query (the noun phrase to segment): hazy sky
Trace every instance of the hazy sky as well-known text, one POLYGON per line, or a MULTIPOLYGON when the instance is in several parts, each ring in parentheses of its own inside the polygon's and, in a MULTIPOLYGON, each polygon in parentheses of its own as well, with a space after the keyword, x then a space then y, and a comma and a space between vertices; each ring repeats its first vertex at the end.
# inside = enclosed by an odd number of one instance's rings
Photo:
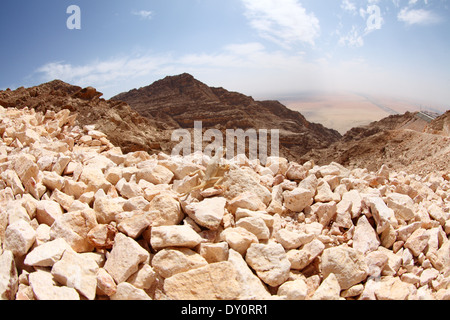
POLYGON ((145 86, 166 76, 187 72, 209 85, 222 87, 259 98, 277 99, 309 90, 342 90, 393 95, 433 101, 450 106, 450 19, 449 0, 145 0, 122 1, 90 0, 45 0, 41 1, 3 0, 0 12, 1 47, 0 52, 0 89, 32 86, 55 79, 60 79, 79 86, 92 86, 103 92, 107 98, 124 91, 145 86), (80 29, 68 29, 67 20, 75 26, 78 21, 72 11, 66 12, 70 4, 80 7, 80 29))

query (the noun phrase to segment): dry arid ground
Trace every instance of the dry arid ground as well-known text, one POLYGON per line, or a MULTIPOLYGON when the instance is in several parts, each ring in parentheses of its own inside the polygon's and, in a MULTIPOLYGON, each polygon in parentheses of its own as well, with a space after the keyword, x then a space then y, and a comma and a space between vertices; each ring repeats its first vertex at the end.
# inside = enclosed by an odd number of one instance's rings
POLYGON ((355 93, 312 93, 293 99, 282 100, 282 103, 292 110, 300 112, 310 121, 323 124, 325 127, 334 129, 344 134, 352 128, 360 126, 367 125, 373 121, 377 121, 396 113, 402 114, 408 111, 413 112, 420 110, 420 106, 429 107, 429 105, 388 97, 378 96, 374 97, 370 96, 359 95, 355 93), (389 109, 393 110, 390 113, 389 109))

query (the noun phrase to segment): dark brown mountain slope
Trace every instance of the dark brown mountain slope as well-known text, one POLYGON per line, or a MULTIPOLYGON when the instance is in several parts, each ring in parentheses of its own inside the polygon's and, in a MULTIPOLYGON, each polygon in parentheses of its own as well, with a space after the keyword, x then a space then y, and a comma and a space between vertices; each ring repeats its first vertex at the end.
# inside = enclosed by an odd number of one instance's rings
POLYGON ((299 161, 309 150, 325 148, 342 137, 337 131, 328 129, 321 125, 310 123, 299 113, 289 109, 277 101, 256 101, 251 97, 238 93, 228 91, 222 88, 216 88, 210 87, 199 81, 189 74, 183 74, 178 76, 167 77, 146 87, 119 94, 111 99, 126 102, 135 110, 143 116, 160 120, 165 123, 165 129, 194 128, 194 121, 202 121, 204 129, 214 128, 224 131, 228 129, 280 129, 280 150, 282 156, 299 161))

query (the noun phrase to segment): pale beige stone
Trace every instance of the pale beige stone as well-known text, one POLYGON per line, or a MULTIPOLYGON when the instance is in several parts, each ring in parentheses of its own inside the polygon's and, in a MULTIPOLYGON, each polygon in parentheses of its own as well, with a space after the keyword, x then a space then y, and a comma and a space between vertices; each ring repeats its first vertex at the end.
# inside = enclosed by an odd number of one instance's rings
POLYGON ((73 251, 69 244, 62 238, 59 238, 52 241, 47 242, 35 248, 29 253, 27 255, 24 261, 25 264, 29 266, 42 267, 49 267, 53 266, 56 262, 60 260, 65 251, 73 251))
POLYGON ((219 243, 201 243, 199 247, 199 252, 202 257, 209 263, 213 263, 220 262, 228 260, 229 252, 229 247, 227 243, 225 242, 221 242, 219 243))
POLYGON ((199 254, 192 250, 185 248, 178 249, 164 249, 156 253, 152 260, 152 266, 156 272, 165 278, 169 278, 175 274, 185 272, 190 270, 208 265, 208 262, 199 254))
POLYGON ((67 211, 68 211, 74 201, 74 197, 72 196, 70 196, 57 189, 55 189, 52 194, 50 198, 50 200, 54 201, 60 204, 63 209, 67 211))
POLYGON ((275 232, 274 235, 275 239, 287 250, 296 249, 303 245, 304 245, 310 242, 314 239, 314 235, 296 231, 297 232, 287 230, 283 228, 275 232))
POLYGON ((118 231, 117 228, 112 225, 99 224, 92 229, 87 233, 87 238, 91 245, 99 249, 111 249, 114 243, 114 239, 118 231))
POLYGON ((291 269, 300 270, 304 269, 316 259, 322 253, 326 246, 318 239, 314 239, 314 240, 307 244, 303 246, 302 250, 289 250, 287 253, 287 257, 291 263, 291 269))
POLYGON ((239 219, 236 223, 236 227, 240 227, 245 229, 254 234, 258 239, 259 240, 268 240, 270 237, 270 231, 263 219, 259 217, 244 217, 246 218, 239 219))
POLYGON ((306 299, 308 292, 308 287, 304 280, 300 279, 292 281, 290 281, 286 282, 280 286, 277 292, 277 295, 286 297, 287 300, 306 300, 306 299))
POLYGON ((113 199, 108 197, 100 197, 102 198, 95 199, 93 207, 96 213, 96 218, 99 223, 104 224, 108 224, 116 220, 116 215, 123 212, 123 202, 117 198, 113 199))
POLYGON ((181 247, 192 248, 196 246, 203 241, 202 240, 201 236, 197 233, 189 226, 162 226, 158 227, 152 227, 151 232, 151 237, 150 242, 152 247, 156 250, 158 250, 169 247, 181 247))
POLYGON ((53 277, 51 273, 43 270, 39 270, 29 274, 29 282, 35 296, 37 300, 80 300, 80 297, 78 293, 75 289, 66 287, 60 287, 53 281, 53 277))
POLYGON ((80 181, 84 182, 87 186, 86 192, 94 191, 95 192, 100 189, 103 189, 106 193, 111 186, 111 183, 107 181, 101 169, 91 166, 85 166, 80 176, 80 181))
POLYGON ((99 268, 95 261, 78 254, 71 250, 66 250, 61 259, 54 264, 52 268, 51 273, 56 281, 67 287, 76 289, 78 292, 89 300, 94 300, 96 296, 97 282, 97 272, 99 268))
POLYGON ((220 240, 228 243, 229 247, 235 250, 241 254, 241 255, 245 255, 246 252, 252 243, 259 243, 258 238, 254 234, 243 228, 238 227, 236 228, 228 228, 221 232, 220 236, 220 240))
POLYGON ((17 292, 19 284, 18 273, 14 259, 13 252, 6 250, 2 253, 0 253, 0 300, 13 300, 17 292))
POLYGON ((151 223, 151 218, 149 212, 140 211, 136 211, 128 218, 124 219, 117 225, 117 229, 128 236, 136 240, 142 233, 151 223))
POLYGON ((137 301, 141 301, 152 300, 144 290, 137 288, 131 284, 130 283, 122 282, 117 285, 117 289, 115 293, 109 297, 112 300, 120 300, 124 301, 126 300, 137 301))
POLYGON ((5 233, 5 238, 3 246, 5 251, 11 251, 16 257, 20 257, 25 255, 31 247, 35 241, 36 236, 36 232, 29 223, 21 219, 7 226, 5 233))
POLYGON ((88 241, 88 232, 97 225, 95 213, 92 209, 85 209, 87 210, 69 212, 57 218, 51 228, 50 235, 52 239, 63 238, 72 248, 74 250, 79 253, 93 251, 94 247, 88 241))
POLYGON ((359 219, 354 232, 353 239, 353 248, 364 254, 369 252, 374 251, 379 247, 380 241, 375 231, 367 219, 365 215, 359 218, 359 219))
POLYGON ((101 295, 111 296, 115 294, 117 290, 117 286, 114 280, 110 274, 103 268, 99 268, 97 272, 97 289, 96 294, 101 295))
POLYGON ((252 192, 266 205, 268 205, 272 199, 270 191, 265 187, 260 184, 258 179, 241 168, 232 168, 225 176, 221 184, 225 188, 226 192, 225 191, 224 195, 226 199, 231 200, 237 196, 245 192, 252 192))
POLYGON ((339 246, 326 249, 323 251, 321 264, 323 276, 326 277, 332 273, 337 277, 340 286, 343 291, 365 280, 367 276, 367 266, 363 255, 355 249, 344 246, 339 246))
POLYGON ((340 293, 341 289, 340 284, 337 277, 334 273, 331 273, 326 276, 325 280, 324 280, 311 298, 311 300, 340 300, 340 293))
POLYGON ((270 243, 268 244, 261 244, 252 244, 247 251, 246 258, 245 258, 250 267, 255 270, 259 278, 267 284, 274 287, 278 286, 285 282, 288 278, 291 264, 287 257, 284 249, 281 244, 270 243))
POLYGON ((230 212, 235 213, 238 208, 246 209, 254 211, 266 210, 266 206, 256 194, 252 192, 244 192, 231 200, 229 203, 228 208, 230 212))
POLYGON ((118 283, 124 282, 133 274, 138 270, 140 264, 148 260, 150 254, 144 249, 134 240, 120 233, 118 233, 115 238, 113 247, 105 264, 104 268, 115 280, 118 283))
POLYGON ((186 213, 198 224, 211 230, 217 230, 221 223, 224 216, 225 212, 226 199, 222 197, 217 197, 213 198, 207 199, 197 203, 192 203, 186 206, 185 209, 186 213))
POLYGON ((151 223, 152 227, 167 226, 173 225, 177 225, 183 220, 184 216, 179 202, 171 196, 167 194, 162 194, 154 196, 150 203, 145 210, 150 212, 151 219, 151 223))
POLYGON ((396 193, 392 193, 387 196, 387 206, 393 210, 397 218, 402 220, 409 221, 414 218, 414 201, 407 195, 396 193))
POLYGON ((137 179, 138 181, 142 179, 154 184, 169 184, 172 180, 174 178, 174 174, 170 170, 163 166, 159 165, 156 166, 152 168, 146 168, 140 169, 137 173, 137 179))
POLYGON ((370 197, 366 199, 371 209, 371 211, 377 226, 376 229, 377 233, 380 234, 388 228, 390 224, 391 220, 394 215, 393 210, 387 207, 382 198, 376 197, 370 197))
POLYGON ((415 288, 412 284, 406 283, 400 280, 400 278, 387 276, 389 277, 382 277, 377 286, 375 290, 375 294, 378 300, 395 300, 393 301, 407 300, 408 296, 414 292, 415 288))
POLYGON ((305 208, 313 203, 313 193, 307 189, 301 188, 297 188, 292 191, 287 191, 283 193, 284 199, 284 206, 288 209, 295 212, 302 212, 305 208))
POLYGON ((226 261, 207 265, 204 267, 177 274, 169 278, 164 281, 164 290, 169 298, 176 300, 236 300, 241 297, 242 289, 237 279, 238 275, 234 265, 226 261))
POLYGON ((318 202, 311 206, 311 213, 317 216, 319 223, 320 223, 325 227, 329 225, 331 221, 335 218, 337 211, 337 207, 335 202, 323 203, 318 202))
POLYGON ((429 233, 427 233, 425 229, 421 228, 413 232, 406 242, 405 241, 404 247, 410 249, 411 251, 416 257, 427 247, 430 237, 429 233))
POLYGON ((138 271, 128 278, 127 282, 139 289, 147 290, 151 288, 157 279, 157 274, 149 264, 144 263, 139 267, 138 271))
POLYGON ((37 219, 40 224, 45 224, 49 226, 52 226, 56 219, 62 216, 64 211, 63 210, 59 203, 49 200, 42 200, 37 202, 36 207, 37 207, 36 216, 37 219))

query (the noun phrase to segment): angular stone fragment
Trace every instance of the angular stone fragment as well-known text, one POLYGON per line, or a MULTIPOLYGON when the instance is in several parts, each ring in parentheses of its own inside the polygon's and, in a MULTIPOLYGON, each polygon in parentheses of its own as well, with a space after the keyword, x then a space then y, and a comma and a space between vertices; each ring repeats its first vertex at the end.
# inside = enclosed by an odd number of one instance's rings
POLYGON ((163 277, 165 278, 169 278, 175 274, 185 272, 197 268, 202 267, 207 265, 208 263, 203 257, 194 251, 186 248, 181 248, 179 249, 164 249, 160 251, 153 257, 152 261, 152 265, 155 271, 163 277))
POLYGON ((96 291, 98 295, 102 295, 111 296, 115 294, 117 290, 117 286, 114 280, 110 274, 103 268, 99 268, 97 272, 97 291, 96 291))
POLYGON ((146 211, 150 211, 150 217, 152 227, 164 226, 177 225, 183 220, 184 216, 179 202, 171 196, 166 194, 161 194, 155 196, 150 202, 150 204, 146 207, 146 211))
POLYGON ((297 212, 302 212, 305 208, 313 203, 313 193, 306 189, 302 188, 297 188, 292 191, 287 191, 283 193, 284 199, 284 204, 286 208, 292 211, 297 212))
POLYGON ((76 253, 71 250, 66 250, 61 259, 53 265, 51 272, 55 280, 65 286, 75 289, 89 300, 94 300, 96 296, 97 282, 97 272, 99 268, 96 262, 82 255, 76 253))
POLYGON ((269 299, 271 295, 262 281, 254 274, 245 261, 241 254, 234 250, 230 248, 228 260, 234 267, 237 272, 237 280, 240 284, 242 288, 242 292, 240 298, 242 300, 262 300, 269 299))
POLYGON ((311 242, 307 244, 300 250, 291 250, 287 252, 288 259, 291 263, 291 269, 301 270, 305 268, 310 264, 322 253, 326 246, 319 240, 316 239, 311 242))
POLYGON ((228 228, 221 232, 220 236, 220 240, 228 243, 229 247, 235 250, 241 254, 241 255, 245 255, 246 252, 252 243, 259 243, 258 238, 254 234, 243 228, 238 227, 236 228, 228 228))
POLYGON ((416 257, 427 247, 430 237, 429 233, 427 233, 425 229, 419 228, 421 229, 416 230, 408 239, 404 245, 404 247, 410 249, 414 256, 416 256, 416 257))
POLYGON ((287 257, 283 247, 280 244, 271 243, 267 244, 252 244, 247 251, 246 260, 250 267, 255 270, 259 278, 267 284, 274 287, 278 286, 285 282, 288 278, 291 264, 287 257))
POLYGON ((113 248, 104 266, 104 268, 115 280, 118 283, 124 282, 133 274, 138 270, 140 264, 148 260, 150 254, 144 249, 134 240, 120 233, 118 233, 115 238, 113 248))
POLYGON ((29 223, 25 221, 20 219, 7 227, 5 234, 4 249, 12 252, 16 257, 20 257, 25 255, 34 243, 36 236, 36 232, 29 223))
POLYGON ((153 227, 151 231, 151 237, 150 242, 152 247, 156 250, 158 250, 169 247, 181 247, 192 248, 199 244, 202 240, 201 236, 197 233, 189 226, 162 226, 158 227, 153 227))
POLYGON ((339 282, 341 289, 344 290, 365 280, 367 276, 367 266, 363 255, 354 249, 344 246, 339 246, 325 249, 322 255, 322 268, 323 276, 326 277, 332 273, 335 275, 339 282))
POLYGON ((18 289, 19 283, 18 275, 15 262, 13 253, 10 251, 4 251, 0 256, 0 300, 13 300, 15 296, 18 289))
POLYGON ((151 224, 151 220, 149 212, 140 211, 136 211, 129 217, 124 219, 118 224, 117 229, 128 236, 134 239, 137 239, 147 227, 151 224))
POLYGON ((198 224, 211 230, 217 230, 221 223, 224 216, 225 212, 226 199, 221 197, 216 197, 214 198, 206 199, 201 202, 189 204, 185 209, 188 215, 198 224))
POLYGON ((225 242, 221 242, 219 243, 201 243, 200 245, 199 252, 202 257, 209 263, 213 263, 220 262, 228 260, 229 252, 229 247, 227 243, 225 242))
POLYGON ((156 184, 169 184, 172 180, 174 176, 174 174, 168 169, 163 166, 159 165, 156 166, 152 168, 144 168, 138 171, 137 176, 137 181, 143 179, 151 183, 156 184))
POLYGON ((258 217, 248 217, 244 218, 238 220, 236 224, 236 227, 240 227, 245 229, 249 231, 254 234, 258 239, 259 240, 268 240, 270 236, 270 231, 269 229, 262 218, 258 217))
POLYGON ((356 226, 355 231, 353 237, 353 248, 364 254, 368 252, 375 251, 378 247, 380 245, 380 241, 375 231, 365 216, 360 217, 356 226))
POLYGON ((367 200, 374 218, 377 225, 376 231, 379 235, 388 228, 392 218, 394 214, 392 209, 388 208, 382 199, 378 197, 369 197, 367 200))
POLYGON ((60 238, 43 244, 33 249, 25 258, 24 263, 29 266, 40 267, 52 267, 56 262, 60 260, 66 250, 73 251, 69 244, 68 244, 64 239, 60 238))
POLYGON ((231 263, 226 261, 207 265, 204 267, 177 274, 169 278, 164 281, 164 290, 170 299, 177 300, 238 300, 242 292, 242 288, 237 280, 238 276, 237 271, 231 263))
POLYGON ((138 271, 131 276, 127 281, 129 283, 136 287, 136 288, 146 290, 151 288, 157 279, 157 274, 149 264, 144 263, 139 267, 138 271))
POLYGON ((304 245, 310 242, 314 239, 314 235, 312 234, 306 234, 306 233, 290 231, 286 229, 281 229, 277 231, 276 231, 274 235, 275 239, 287 250, 296 249, 303 245, 304 245))
POLYGON ((397 218, 405 221, 409 221, 414 218, 414 203, 412 199, 407 195, 396 193, 392 193, 387 196, 387 206, 393 210, 397 218))
POLYGON ((101 169, 93 166, 85 166, 82 172, 80 177, 80 181, 84 182, 87 186, 86 192, 92 191, 96 192, 97 190, 102 189, 103 189, 106 193, 111 186, 111 183, 106 180, 103 173, 101 169))
POLYGON ((278 296, 282 296, 286 297, 287 300, 305 300, 307 296, 308 292, 308 287, 306 283, 301 279, 297 279, 299 280, 290 281, 286 282, 279 287, 277 294, 278 296))
POLYGON ((338 279, 335 274, 331 273, 326 276, 326 278, 315 292, 311 299, 312 300, 339 300, 340 298, 340 294, 341 288, 338 279))
POLYGON ((124 300, 122 301, 128 300, 135 301, 148 300, 152 300, 144 290, 137 288, 131 284, 130 283, 122 282, 117 285, 117 287, 116 292, 112 295, 110 297, 111 300, 124 300))
POLYGON ((29 282, 35 296, 37 300, 80 300, 80 297, 78 293, 75 289, 66 287, 60 287, 53 281, 53 277, 51 273, 43 270, 39 270, 29 274, 29 282))
POLYGON ((235 213, 238 208, 246 209, 254 211, 266 210, 266 206, 257 195, 252 192, 245 192, 234 198, 230 201, 228 208, 230 212, 235 213))
POLYGON ((118 199, 112 199, 107 197, 96 198, 94 204, 94 210, 95 210, 98 223, 104 224, 108 224, 111 222, 116 220, 116 215, 123 212, 123 203, 118 199))
POLYGON ((229 200, 231 200, 237 196, 245 192, 253 192, 265 205, 269 204, 272 198, 270 191, 266 187, 262 186, 256 178, 248 173, 244 170, 240 168, 232 168, 225 176, 222 182, 222 186, 226 189, 224 196, 229 200))
POLYGON ((414 292, 415 287, 411 284, 402 281, 397 277, 391 277, 382 277, 375 290, 375 294, 378 300, 391 300, 396 301, 407 300, 408 296, 414 292))
POLYGON ((87 235, 87 238, 91 245, 99 249, 111 249, 113 246, 115 237, 118 231, 115 227, 111 225, 99 224, 90 230, 87 235))
POLYGON ((89 209, 79 211, 69 212, 56 219, 54 224, 51 226, 50 235, 52 239, 63 238, 72 248, 74 250, 79 253, 86 252, 90 252, 95 248, 88 242, 88 234, 90 230, 97 226, 97 222, 94 210, 89 209))
POLYGON ((45 224, 49 226, 52 226, 56 219, 62 216, 64 211, 63 210, 59 203, 49 200, 42 200, 37 202, 36 207, 37 207, 36 216, 37 219, 40 224, 45 224))

